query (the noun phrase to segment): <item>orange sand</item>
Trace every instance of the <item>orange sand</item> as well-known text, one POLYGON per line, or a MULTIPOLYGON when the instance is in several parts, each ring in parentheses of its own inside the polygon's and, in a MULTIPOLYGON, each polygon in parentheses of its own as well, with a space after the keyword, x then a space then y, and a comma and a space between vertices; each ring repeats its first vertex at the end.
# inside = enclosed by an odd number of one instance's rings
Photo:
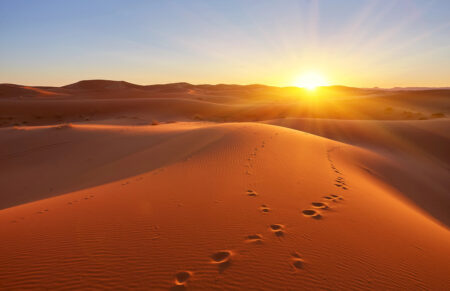
MULTIPOLYGON (((54 289, 252 290, 353 289, 450 290, 449 267, 450 256, 449 207, 449 118, 422 120, 397 114, 396 118, 373 118, 384 114, 385 101, 370 115, 363 111, 341 110, 341 120, 308 118, 299 110, 290 118, 280 118, 270 112, 289 107, 281 101, 264 105, 246 92, 233 91, 233 96, 208 91, 203 100, 191 99, 187 95, 131 98, 87 98, 92 89, 98 94, 104 87, 78 85, 44 89, 51 92, 71 90, 72 97, 31 98, 26 100, 6 98, 0 100, 0 115, 5 121, 0 129, 0 238, 0 289, 54 289), (367 116, 365 121, 354 119, 362 115, 367 116), (252 117, 262 122, 249 122, 252 117)), ((416 101, 397 103, 393 116, 408 104, 424 115, 439 109, 415 96, 416 101)), ((108 85, 112 91, 143 90, 126 83, 108 85)), ((316 112, 328 117, 336 112, 322 104, 316 112)), ((448 96, 435 102, 449 102, 448 96)), ((363 107, 365 101, 351 106, 363 107)))

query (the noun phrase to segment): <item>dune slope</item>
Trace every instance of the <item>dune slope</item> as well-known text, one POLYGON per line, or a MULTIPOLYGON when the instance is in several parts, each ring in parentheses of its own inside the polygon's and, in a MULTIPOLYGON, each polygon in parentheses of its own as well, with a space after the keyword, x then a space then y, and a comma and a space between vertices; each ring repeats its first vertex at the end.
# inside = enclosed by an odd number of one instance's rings
MULTIPOLYGON (((60 128, 50 127, 20 129, 4 128, 0 133, 4 143, 9 144, 0 155, 10 170, 2 182, 4 190, 15 191, 15 195, 2 195, 1 200, 9 199, 0 213, 0 289, 45 288, 49 289, 126 288, 165 290, 257 289, 261 290, 300 289, 427 289, 444 290, 450 288, 447 265, 450 258, 450 234, 447 229, 415 205, 401 198, 403 194, 367 172, 385 166, 385 159, 366 149, 295 130, 271 125, 248 123, 215 125, 206 123, 176 123, 156 126, 129 127, 123 126, 75 125, 60 128), (368 161, 365 169, 361 169, 361 161, 368 161)), ((6 166, 0 169, 7 174, 6 166)))
POLYGON ((446 226, 450 227, 450 198, 449 194, 450 184, 449 174, 450 166, 450 154, 448 149, 450 145, 450 119, 406 121, 352 120, 300 119, 293 118, 268 121, 269 124, 275 124, 307 132, 364 148, 385 161, 381 163, 375 163, 365 155, 359 155, 356 162, 371 175, 388 185, 396 188, 401 192, 403 197, 415 203, 417 207, 422 208, 446 226))

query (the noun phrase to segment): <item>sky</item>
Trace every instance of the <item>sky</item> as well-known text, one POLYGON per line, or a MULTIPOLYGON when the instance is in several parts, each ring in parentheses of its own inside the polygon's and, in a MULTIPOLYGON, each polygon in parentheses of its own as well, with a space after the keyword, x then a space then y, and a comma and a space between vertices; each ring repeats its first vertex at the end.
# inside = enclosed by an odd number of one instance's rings
POLYGON ((327 83, 360 87, 430 86, 450 86, 450 0, 274 0, 269 1, 259 0, 155 0, 151 1, 123 0, 12 0, 0 0, 0 83, 59 86, 87 79, 123 80, 138 84, 185 82, 196 84, 216 83, 250 84, 255 83, 282 86, 296 85, 302 75, 314 73, 326 79, 327 83))

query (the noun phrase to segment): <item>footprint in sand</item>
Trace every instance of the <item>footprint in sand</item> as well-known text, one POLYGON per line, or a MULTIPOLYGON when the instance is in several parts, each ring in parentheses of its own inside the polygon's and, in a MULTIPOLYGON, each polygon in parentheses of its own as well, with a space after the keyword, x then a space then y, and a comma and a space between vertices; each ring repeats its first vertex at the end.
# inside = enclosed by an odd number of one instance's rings
POLYGON ((293 267, 297 269, 302 269, 304 265, 304 261, 301 257, 297 252, 293 252, 292 254, 291 252, 291 258, 293 267))
POLYGON ((188 271, 180 271, 182 272, 178 272, 175 276, 175 284, 178 285, 185 285, 192 275, 192 273, 188 271))
POLYGON ((231 258, 232 252, 227 250, 223 250, 215 253, 211 256, 212 261, 210 262, 218 265, 219 269, 220 272, 224 271, 231 263, 231 258))
POLYGON ((261 211, 265 213, 267 213, 271 211, 270 207, 269 209, 265 204, 262 204, 260 208, 261 211))
POLYGON ((213 264, 214 263, 220 264, 230 261, 231 253, 231 252, 227 250, 222 250, 224 251, 219 251, 215 253, 211 256, 213 264))
POLYGON ((338 200, 343 200, 343 198, 339 196, 335 195, 337 197, 331 196, 324 196, 323 198, 329 201, 338 202, 340 201, 338 200))
POLYGON ((247 190, 247 195, 251 197, 255 197, 259 195, 254 191, 252 190, 247 190))
POLYGON ((334 198, 332 199, 339 200, 343 200, 343 196, 342 198, 341 196, 334 194, 329 195, 334 198))
POLYGON ((171 287, 170 289, 171 291, 180 290, 184 290, 188 289, 186 287, 187 281, 191 278, 192 274, 192 272, 186 271, 180 271, 182 272, 178 272, 175 276, 175 286, 171 287))
POLYGON ((250 243, 261 244, 262 242, 262 235, 258 234, 251 234, 253 235, 248 235, 246 238, 246 242, 250 243))
POLYGON ((284 226, 280 224, 273 224, 269 226, 271 227, 270 228, 273 233, 277 236, 279 237, 284 235, 284 226))
POLYGON ((329 207, 326 203, 320 202, 312 202, 311 205, 315 208, 324 209, 328 209, 329 207))
POLYGON ((320 213, 315 210, 309 209, 307 209, 302 211, 303 215, 307 216, 305 217, 310 217, 316 219, 321 219, 322 217, 320 213))

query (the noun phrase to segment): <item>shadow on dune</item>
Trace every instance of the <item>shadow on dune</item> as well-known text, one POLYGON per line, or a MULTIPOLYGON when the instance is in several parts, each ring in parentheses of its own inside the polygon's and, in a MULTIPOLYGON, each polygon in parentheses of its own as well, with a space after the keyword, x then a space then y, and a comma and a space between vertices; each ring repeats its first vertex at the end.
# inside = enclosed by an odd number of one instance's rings
MULTIPOLYGON (((219 125, 206 127, 184 126, 175 126, 168 130, 163 129, 164 125, 159 125, 150 130, 145 126, 139 127, 88 125, 76 125, 57 127, 23 129, 1 129, 0 140, 2 147, 0 154, 0 182, 3 186, 3 190, 0 194, 0 210, 25 203, 93 187, 145 173, 176 163, 180 163, 223 138, 231 130, 227 127, 219 125)), ((424 121, 431 126, 420 124, 416 126, 404 122, 348 121, 305 119, 275 120, 268 123, 301 130, 363 148, 377 155, 383 159, 367 159, 366 155, 357 156, 352 152, 347 155, 354 165, 363 165, 362 170, 376 178, 397 189, 407 198, 445 225, 450 226, 449 202, 448 191, 450 187, 448 180, 449 157, 446 150, 449 146, 449 137, 442 133, 442 129, 448 128, 448 121, 424 121)))
POLYGON ((423 121, 366 121, 311 119, 278 119, 266 123, 303 131, 355 146, 369 151, 370 155, 353 152, 340 152, 341 156, 358 166, 366 173, 389 186, 396 188, 406 198, 428 213, 441 223, 450 227, 450 198, 449 194, 450 182, 448 174, 450 169, 450 156, 448 150, 450 146, 450 119, 423 121))
POLYGON ((6 208, 104 184, 149 172, 176 163, 182 162, 204 148, 219 140, 226 134, 225 130, 206 128, 162 131, 156 132, 137 127, 130 131, 125 127, 73 126, 61 127, 37 128, 29 130, 11 129, 3 129, 4 133, 0 135, 0 142, 3 146, 0 155, 0 160, 2 164, 0 168, 0 182, 3 186, 0 199, 0 209, 6 208))

